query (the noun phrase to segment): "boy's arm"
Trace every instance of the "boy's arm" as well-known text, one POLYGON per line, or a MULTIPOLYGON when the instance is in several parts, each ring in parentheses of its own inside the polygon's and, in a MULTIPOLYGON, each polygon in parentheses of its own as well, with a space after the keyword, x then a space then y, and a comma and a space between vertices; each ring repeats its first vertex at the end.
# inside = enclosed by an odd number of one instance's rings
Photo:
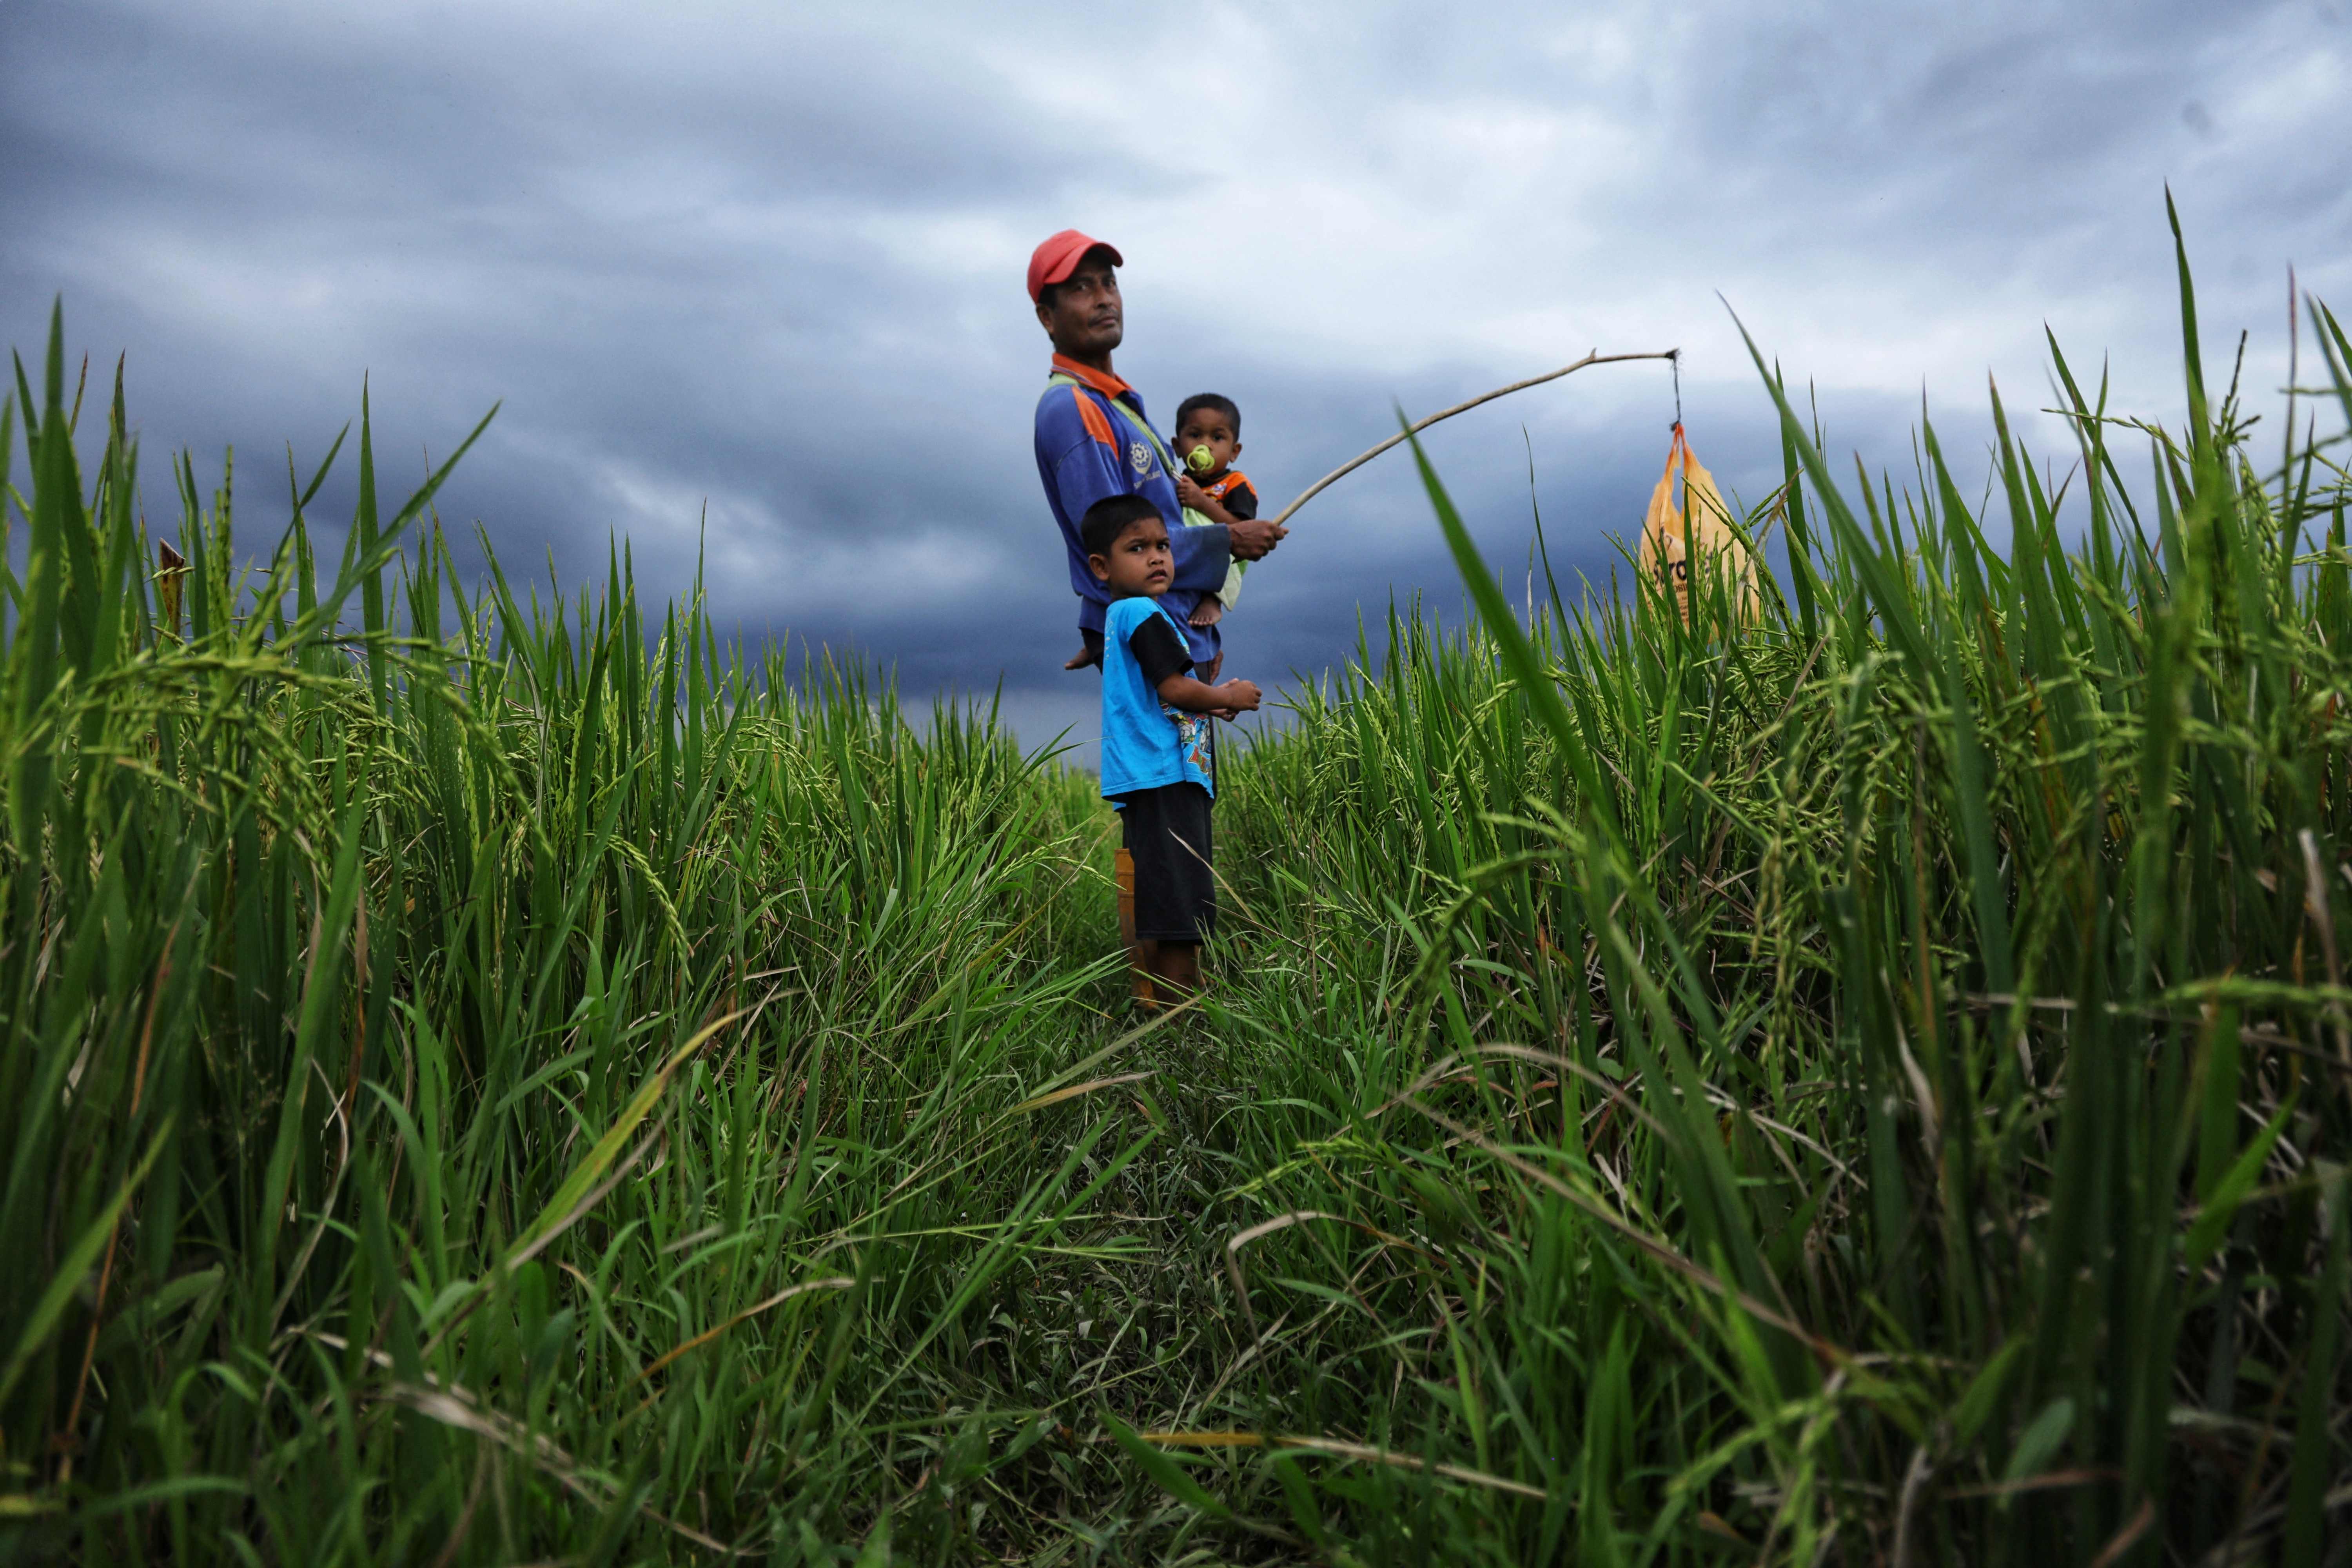
POLYGON ((1251 681, 1236 679, 1212 686, 1190 675, 1171 675, 1158 684, 1157 691, 1163 701, 1192 712, 1229 713, 1258 710, 1262 700, 1262 691, 1251 681))
POLYGON ((1261 700, 1260 689, 1247 680, 1230 680, 1212 686, 1192 676, 1193 665, 1181 639, 1163 616, 1154 615, 1142 619, 1129 636, 1127 646, 1145 679, 1168 704, 1192 712, 1223 713, 1256 710, 1261 700))

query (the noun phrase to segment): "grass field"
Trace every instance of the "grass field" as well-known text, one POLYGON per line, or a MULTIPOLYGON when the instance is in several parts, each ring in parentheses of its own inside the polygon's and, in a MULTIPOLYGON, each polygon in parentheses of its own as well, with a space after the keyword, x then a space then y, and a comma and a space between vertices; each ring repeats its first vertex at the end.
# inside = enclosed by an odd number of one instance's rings
POLYGON ((625 552, 586 589, 460 581, 425 490, 381 504, 364 412, 354 434, 360 508, 340 561, 314 560, 304 520, 258 551, 181 460, 177 522, 150 533, 120 392, 82 407, 58 334, 9 403, 5 685, 0 695, 0 1558, 95 1563, 983 1562, 2129 1563, 2352 1561, 2346 1143, 2352 1123, 2352 566, 2344 526, 2352 343, 2315 301, 2305 397, 2259 457, 2236 391, 2209 392, 2182 262, 2187 426, 2123 421, 2051 351, 2081 439, 2053 463, 2001 436, 1988 519, 1926 429, 1908 480, 1837 474, 1783 402, 1787 484, 1747 519, 1789 546, 1752 614, 1702 583, 1693 624, 1559 584, 1515 615, 1423 467, 1480 618, 1460 632, 1392 619, 1281 734, 1229 756, 1218 830, 1228 921, 1205 1005, 1142 1024, 1120 1011, 1105 811, 1089 787, 969 708, 905 714, 887 687, 722 646, 698 603, 640 604, 625 552))

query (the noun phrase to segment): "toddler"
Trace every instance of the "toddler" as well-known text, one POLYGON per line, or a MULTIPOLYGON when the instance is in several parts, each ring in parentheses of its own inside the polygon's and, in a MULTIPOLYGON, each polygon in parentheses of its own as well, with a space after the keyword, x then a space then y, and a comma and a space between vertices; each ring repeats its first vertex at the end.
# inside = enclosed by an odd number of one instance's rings
MULTIPOLYGON (((1257 517, 1259 497, 1246 476, 1231 466, 1243 448, 1238 437, 1240 419, 1237 405, 1221 394, 1206 393, 1189 397, 1178 406, 1175 444, 1181 465, 1176 486, 1180 503, 1213 523, 1224 524, 1257 517)), ((1245 563, 1236 560, 1230 564, 1224 582, 1215 595, 1203 597, 1188 619, 1196 626, 1213 626, 1236 603, 1245 563)))

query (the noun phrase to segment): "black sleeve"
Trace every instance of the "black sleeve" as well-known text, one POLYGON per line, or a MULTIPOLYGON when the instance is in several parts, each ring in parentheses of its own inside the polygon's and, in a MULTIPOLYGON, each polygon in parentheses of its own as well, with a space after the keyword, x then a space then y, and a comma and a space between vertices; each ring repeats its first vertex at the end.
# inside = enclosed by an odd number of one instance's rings
POLYGON ((1253 487, 1245 481, 1226 491, 1221 503, 1229 514, 1236 520, 1255 520, 1259 514, 1259 499, 1253 487))
POLYGON ((1184 643, 1162 616, 1154 615, 1142 621, 1129 636, 1129 646, 1148 684, 1155 689, 1170 676, 1191 674, 1193 662, 1184 643))

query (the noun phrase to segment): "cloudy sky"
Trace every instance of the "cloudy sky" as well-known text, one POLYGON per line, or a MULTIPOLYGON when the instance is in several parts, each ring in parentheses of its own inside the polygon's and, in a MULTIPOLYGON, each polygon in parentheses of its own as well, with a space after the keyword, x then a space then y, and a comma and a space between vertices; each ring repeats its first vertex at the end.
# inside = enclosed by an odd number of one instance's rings
MULTIPOLYGON (((503 405, 444 502, 450 521, 480 521, 509 570, 584 578, 625 534, 654 594, 683 591, 703 541, 710 602, 724 624, 892 663, 910 691, 1003 687, 1027 736, 1092 727, 1093 677, 1061 673, 1076 616, 1029 444, 1046 349, 1021 284, 1029 247, 1069 225, 1123 248, 1129 336, 1116 363, 1161 413, 1204 388, 1241 403, 1247 468, 1272 505, 1415 414, 1601 350, 1685 350, 1685 415, 1699 456, 1751 499, 1776 482, 1773 426, 1723 301, 1818 399, 1833 447, 1904 466, 1923 395, 1949 447, 1981 464, 1988 373, 2018 409, 2047 404, 2043 323, 2079 361, 2110 360, 2121 404, 2162 417, 2179 406, 2178 318, 2162 192, 2171 183, 2198 268, 2210 358, 2250 328, 2249 382, 2266 395, 2284 381, 2287 267, 2340 310, 2352 303, 2352 0, 1912 8, 1864 4, 1157 5, 402 4, 0 0, 0 335, 29 355, 60 292, 73 349, 127 364, 153 511, 169 504, 162 452, 238 450, 247 539, 282 521, 285 450, 313 463, 371 384, 382 462, 404 479, 503 405)), ((1537 503, 1559 562, 1605 574, 1662 464, 1673 396, 1662 364, 1596 368, 1441 426, 1433 453, 1494 560, 1524 562, 1537 503)), ((1388 458, 1314 501, 1228 625, 1232 671, 1278 679, 1347 658, 1358 615, 1424 591, 1452 612, 1459 594, 1407 465, 1388 458)), ((2061 432, 2029 415, 2030 437, 2055 452, 2061 432)))

